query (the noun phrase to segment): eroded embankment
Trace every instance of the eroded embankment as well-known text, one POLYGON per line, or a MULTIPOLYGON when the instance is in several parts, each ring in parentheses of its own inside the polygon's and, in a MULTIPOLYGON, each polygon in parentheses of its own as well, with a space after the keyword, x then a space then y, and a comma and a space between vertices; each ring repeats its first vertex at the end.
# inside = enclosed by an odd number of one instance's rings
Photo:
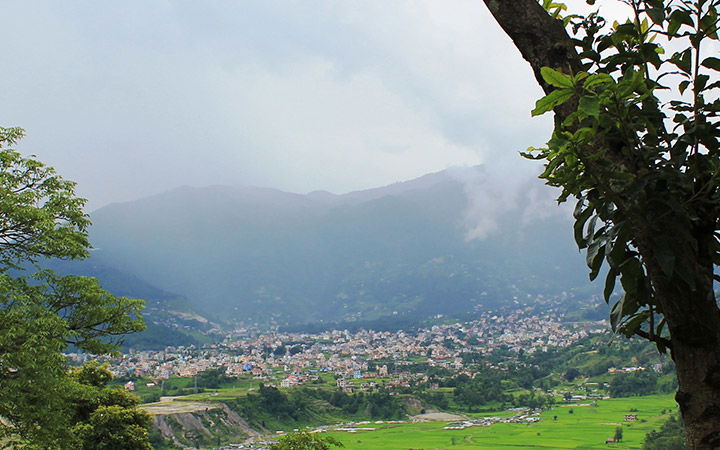
POLYGON ((160 432, 163 438, 182 448, 200 448, 217 446, 221 444, 242 442, 249 437, 254 437, 260 434, 250 427, 248 423, 223 403, 166 401, 145 405, 141 407, 152 415, 154 425, 160 432))

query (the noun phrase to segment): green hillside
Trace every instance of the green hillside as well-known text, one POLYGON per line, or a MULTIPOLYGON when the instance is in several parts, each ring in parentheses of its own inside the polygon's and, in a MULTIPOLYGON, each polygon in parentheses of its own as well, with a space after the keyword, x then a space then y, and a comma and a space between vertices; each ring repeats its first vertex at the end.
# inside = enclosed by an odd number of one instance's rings
MULTIPOLYGON (((264 188, 186 187, 133 202, 109 205, 93 213, 92 243, 96 248, 91 260, 150 281, 163 290, 178 293, 209 314, 230 321, 285 324, 306 322, 371 320, 386 317, 417 319, 437 314, 463 314, 476 308, 488 310, 511 301, 524 302, 539 296, 589 296, 583 261, 571 240, 569 220, 560 214, 536 214, 529 193, 506 205, 489 191, 479 206, 475 191, 469 197, 467 185, 446 171, 386 187, 343 195, 321 194, 297 195, 264 188), (469 233, 482 224, 490 229, 482 239, 468 240, 469 233)), ((472 175, 482 181, 484 172, 476 167, 472 175)), ((540 188, 528 185, 528 193, 540 188)))
POLYGON ((142 332, 123 336, 122 349, 134 348, 139 349, 162 349, 169 345, 179 346, 198 345, 211 340, 205 333, 212 331, 214 325, 183 296, 162 290, 141 278, 101 263, 97 257, 86 261, 70 261, 56 260, 44 262, 45 266, 62 274, 90 276, 98 279, 103 287, 115 295, 145 299, 146 305, 143 314, 147 328, 142 332))

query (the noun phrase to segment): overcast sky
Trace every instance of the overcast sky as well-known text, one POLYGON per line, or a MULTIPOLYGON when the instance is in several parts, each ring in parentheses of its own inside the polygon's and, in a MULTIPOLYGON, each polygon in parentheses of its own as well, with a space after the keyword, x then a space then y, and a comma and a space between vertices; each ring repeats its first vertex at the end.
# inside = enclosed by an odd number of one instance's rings
POLYGON ((527 66, 479 0, 257 1, 125 1, 121 2, 4 0, 0 25, 4 61, 0 76, 0 126, 23 126, 29 135, 17 148, 57 168, 62 175, 79 183, 78 192, 90 200, 90 210, 111 202, 131 200, 182 185, 260 185, 301 193, 321 189, 338 193, 383 185, 458 165, 486 164, 491 170, 507 175, 508 183, 537 171, 538 166, 519 157, 517 151, 543 143, 550 134, 550 116, 531 120, 529 112, 540 93, 527 66))

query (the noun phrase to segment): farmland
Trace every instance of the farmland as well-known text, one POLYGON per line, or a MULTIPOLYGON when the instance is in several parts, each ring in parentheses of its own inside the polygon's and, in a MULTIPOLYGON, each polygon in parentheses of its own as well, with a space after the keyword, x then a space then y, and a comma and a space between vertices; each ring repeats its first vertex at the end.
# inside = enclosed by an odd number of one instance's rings
POLYGON ((646 433, 653 429, 657 429, 668 416, 677 410, 672 395, 653 395, 642 397, 599 400, 589 406, 573 405, 562 405, 542 413, 540 422, 529 424, 499 423, 486 427, 473 427, 462 430, 445 430, 446 422, 362 425, 366 427, 376 427, 375 431, 357 433, 331 432, 331 436, 341 441, 347 449, 405 450, 410 449, 475 449, 479 448, 500 449, 537 448, 557 449, 586 448, 619 448, 626 449, 641 448, 646 433), (620 443, 604 444, 607 439, 613 437, 618 426, 623 428, 623 438, 620 443), (625 414, 637 414, 638 420, 630 422, 625 421, 625 414))

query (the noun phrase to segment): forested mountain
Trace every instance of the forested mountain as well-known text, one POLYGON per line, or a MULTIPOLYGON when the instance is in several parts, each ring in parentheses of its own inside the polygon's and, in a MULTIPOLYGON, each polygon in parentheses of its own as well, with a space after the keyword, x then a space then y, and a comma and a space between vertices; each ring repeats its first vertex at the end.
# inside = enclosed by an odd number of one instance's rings
POLYGON ((529 181, 521 190, 506 192, 501 179, 481 167, 449 170, 380 188, 338 195, 320 191, 302 195, 255 187, 184 187, 131 202, 108 205, 92 213, 91 241, 96 248, 84 266, 95 264, 137 278, 138 284, 128 281, 127 293, 142 297, 142 279, 164 292, 174 292, 213 317, 248 323, 287 323, 371 319, 386 316, 413 317, 461 313, 544 296, 568 295, 587 288, 587 277, 582 258, 572 241, 569 217, 553 205, 551 196, 537 181, 529 181))
POLYGON ((72 274, 90 276, 98 279, 104 288, 115 295, 144 299, 146 303, 143 314, 147 328, 142 332, 123 336, 121 344, 125 348, 162 349, 169 345, 182 345, 201 344, 208 339, 207 334, 217 329, 217 325, 206 318, 183 296, 160 289, 141 278, 102 263, 96 257, 83 261, 66 261, 60 260, 46 261, 42 265, 61 274, 72 274))

